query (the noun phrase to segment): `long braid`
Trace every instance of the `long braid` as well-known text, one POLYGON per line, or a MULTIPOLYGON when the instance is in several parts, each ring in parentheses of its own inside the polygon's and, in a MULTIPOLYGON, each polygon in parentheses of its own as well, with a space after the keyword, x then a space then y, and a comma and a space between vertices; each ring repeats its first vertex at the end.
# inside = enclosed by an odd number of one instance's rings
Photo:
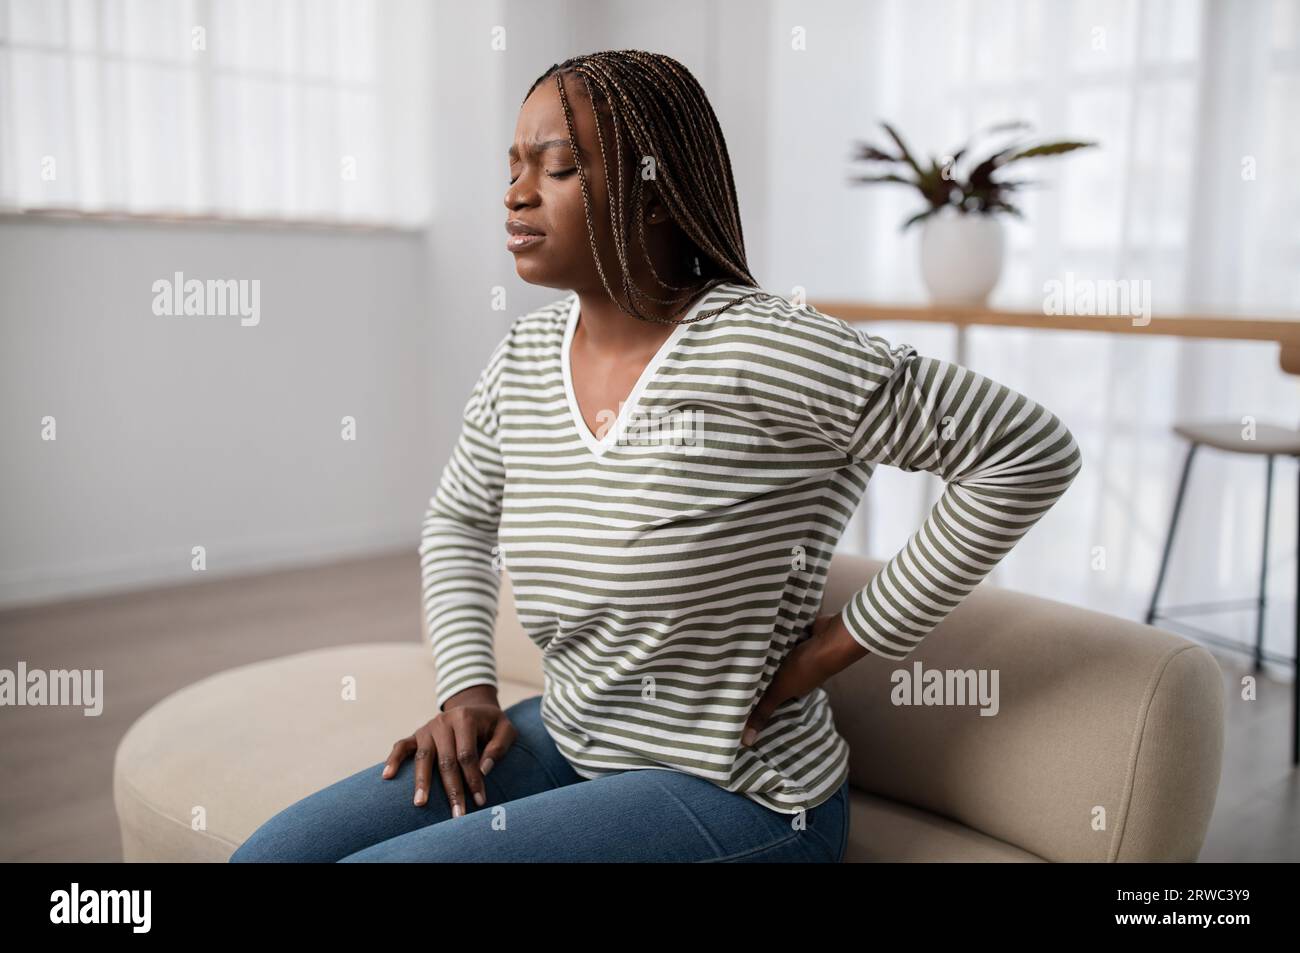
POLYGON ((638 319, 667 324, 688 323, 681 317, 686 307, 667 318, 641 312, 637 298, 676 307, 727 281, 757 289, 689 319, 694 322, 718 314, 751 297, 766 296, 748 269, 732 168, 719 122, 701 86, 683 65, 666 55, 633 50, 617 50, 581 55, 552 66, 532 84, 525 99, 548 77, 554 76, 564 114, 573 159, 578 169, 590 245, 603 286, 622 311, 638 319), (676 286, 661 278, 649 257, 641 212, 642 182, 639 165, 632 169, 631 209, 638 214, 630 215, 623 158, 630 147, 632 154, 653 159, 658 194, 672 219, 690 239, 701 283, 676 286), (570 103, 562 78, 566 74, 580 78, 593 113, 609 199, 610 227, 618 260, 622 288, 631 311, 614 292, 597 249, 588 181, 578 154, 570 103), (686 293, 661 299, 633 285, 629 259, 629 223, 634 217, 641 254, 660 288, 686 293), (614 141, 612 157, 607 154, 600 113, 602 105, 607 110, 614 141), (618 185, 611 189, 611 165, 618 185), (700 268, 701 258, 708 266, 709 274, 700 268))

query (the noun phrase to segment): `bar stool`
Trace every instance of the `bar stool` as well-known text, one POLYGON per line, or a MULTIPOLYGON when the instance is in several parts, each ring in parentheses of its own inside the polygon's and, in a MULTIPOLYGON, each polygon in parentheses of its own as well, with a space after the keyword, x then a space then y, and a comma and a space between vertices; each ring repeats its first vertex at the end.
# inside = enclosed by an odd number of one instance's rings
POLYGON ((1300 618, 1300 555, 1297 559, 1296 651, 1290 658, 1263 651, 1265 593, 1274 456, 1288 456, 1300 459, 1300 431, 1274 425, 1258 424, 1255 429, 1255 439, 1243 438, 1241 424, 1234 422, 1190 422, 1173 425, 1174 432, 1189 441, 1158 575, 1145 620, 1148 625, 1158 618, 1170 620, 1176 612, 1186 615, 1212 611, 1234 603, 1241 609, 1254 603, 1257 614, 1254 650, 1183 622, 1175 624, 1191 631, 1198 638, 1233 651, 1253 652, 1255 672, 1259 672, 1265 660, 1291 664, 1294 671, 1293 686, 1292 765, 1300 764, 1300 618), (1258 597, 1252 600, 1235 600, 1196 604, 1172 608, 1158 606, 1158 600, 1165 578, 1175 532, 1194 456, 1201 445, 1228 452, 1265 456, 1267 461, 1264 512, 1263 548, 1258 597))

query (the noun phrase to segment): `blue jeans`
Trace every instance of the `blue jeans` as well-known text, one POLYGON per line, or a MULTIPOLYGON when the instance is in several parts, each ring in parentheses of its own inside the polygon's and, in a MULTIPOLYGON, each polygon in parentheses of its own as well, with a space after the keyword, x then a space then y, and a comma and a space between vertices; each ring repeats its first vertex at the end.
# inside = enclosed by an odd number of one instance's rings
POLYGON ((230 856, 230 862, 483 862, 838 862, 843 859, 848 835, 849 799, 847 780, 831 798, 805 813, 799 825, 794 815, 777 812, 702 778, 667 768, 625 770, 591 780, 578 776, 554 744, 542 721, 539 694, 505 709, 519 736, 484 778, 488 802, 481 807, 467 796, 467 814, 453 819, 435 764, 426 804, 414 806, 414 756, 408 756, 392 779, 382 779, 383 761, 297 801, 265 822, 230 856))

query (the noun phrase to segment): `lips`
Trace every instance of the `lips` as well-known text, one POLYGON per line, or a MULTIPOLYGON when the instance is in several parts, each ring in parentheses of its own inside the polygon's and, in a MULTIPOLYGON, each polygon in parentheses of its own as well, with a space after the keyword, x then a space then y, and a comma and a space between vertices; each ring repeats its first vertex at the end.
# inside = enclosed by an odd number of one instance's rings
POLYGON ((521 252, 540 244, 545 237, 544 233, 530 225, 517 219, 509 219, 506 224, 508 235, 506 246, 507 250, 513 252, 521 252))

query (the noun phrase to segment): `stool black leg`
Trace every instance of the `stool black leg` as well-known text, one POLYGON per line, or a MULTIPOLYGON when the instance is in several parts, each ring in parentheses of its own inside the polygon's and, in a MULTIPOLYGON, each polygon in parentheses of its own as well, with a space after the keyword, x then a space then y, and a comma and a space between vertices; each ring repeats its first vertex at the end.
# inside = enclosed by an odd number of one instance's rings
POLYGON ((1198 446, 1197 442, 1192 442, 1189 446, 1184 462, 1168 531, 1163 551, 1162 559, 1155 586, 1145 620, 1148 625, 1152 624, 1156 614, 1158 601, 1165 577, 1177 524, 1194 456, 1198 446))
POLYGON ((1274 457, 1270 454, 1267 459, 1263 536, 1263 542, 1257 611, 1256 639, 1254 668, 1257 673, 1263 668, 1263 651, 1265 612, 1265 600, 1269 539, 1271 496, 1273 479, 1274 457))

